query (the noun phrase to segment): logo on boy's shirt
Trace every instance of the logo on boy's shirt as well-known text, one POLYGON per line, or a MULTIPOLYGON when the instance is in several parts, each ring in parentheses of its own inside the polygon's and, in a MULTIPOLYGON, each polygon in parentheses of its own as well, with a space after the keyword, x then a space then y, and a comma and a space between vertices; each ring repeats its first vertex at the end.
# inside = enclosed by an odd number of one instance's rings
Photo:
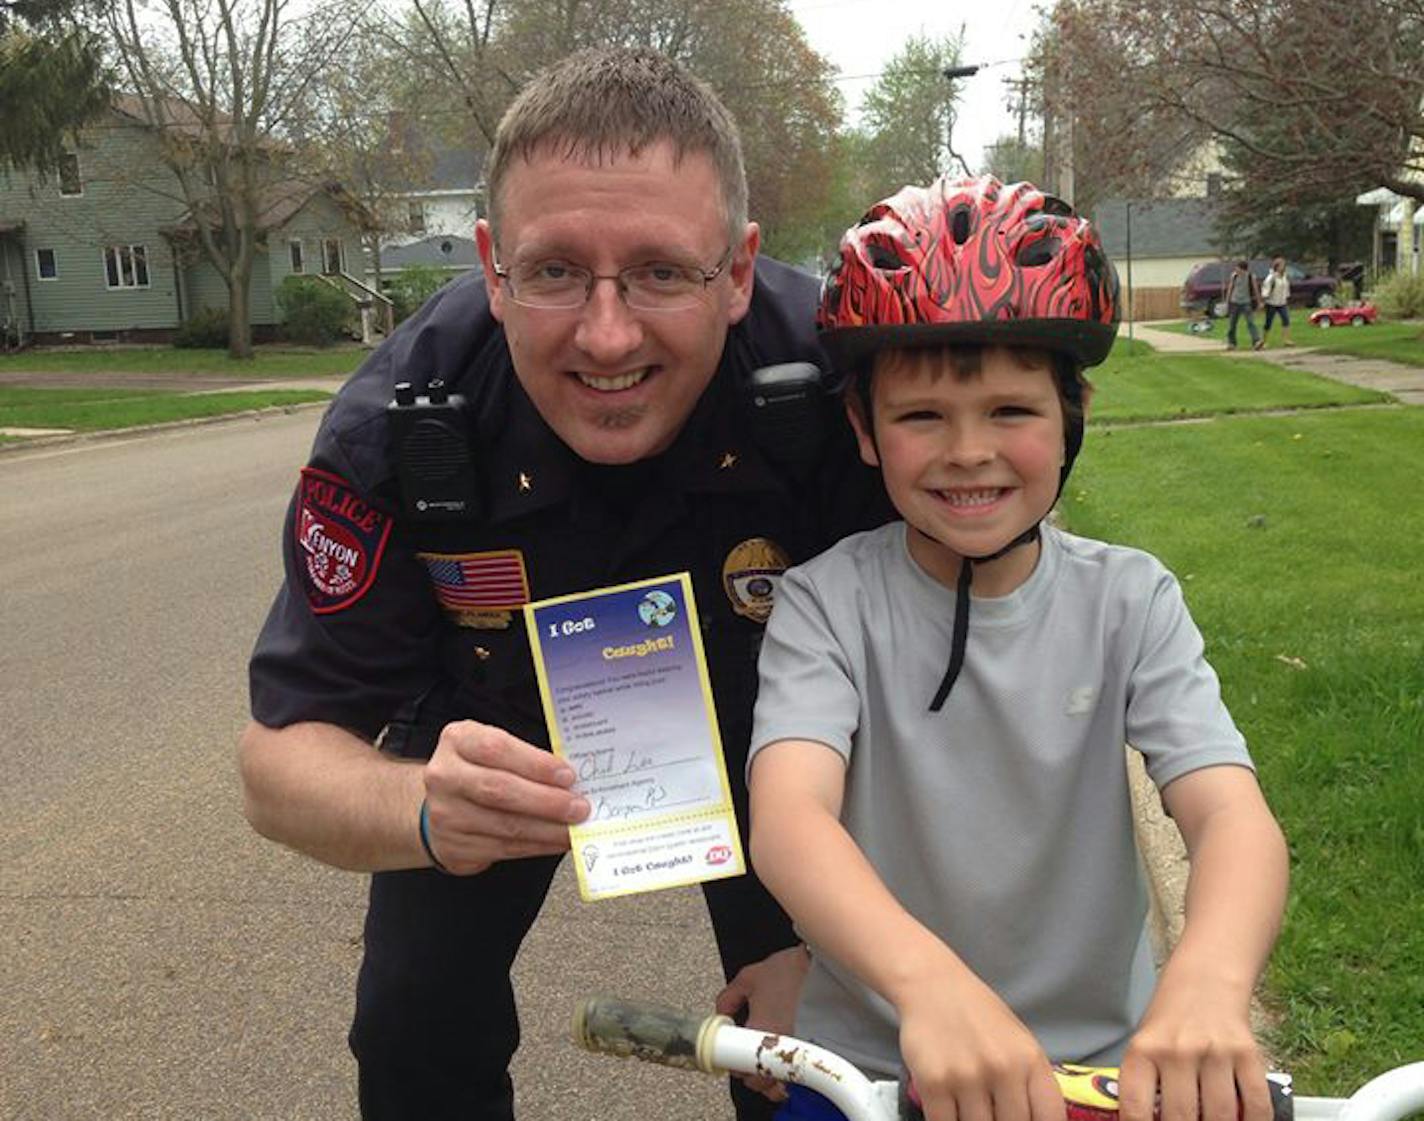
POLYGON ((733 547, 724 561, 722 574, 724 588, 735 613, 763 624, 770 617, 776 589, 782 575, 790 565, 790 557, 780 545, 766 538, 757 537, 746 540, 733 547))
POLYGON ((1065 712, 1067 716, 1078 716, 1091 714, 1096 706, 1097 694, 1097 688, 1090 686, 1085 686, 1070 690, 1068 694, 1065 712))

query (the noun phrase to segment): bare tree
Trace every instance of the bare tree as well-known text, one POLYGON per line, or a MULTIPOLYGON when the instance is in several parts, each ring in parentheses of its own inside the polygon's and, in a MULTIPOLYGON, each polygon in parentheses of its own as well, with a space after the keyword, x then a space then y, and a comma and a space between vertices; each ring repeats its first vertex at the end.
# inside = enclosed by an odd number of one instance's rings
POLYGON ((410 191, 429 177, 435 167, 441 130, 427 125, 414 109, 413 89, 403 63, 403 53, 389 36, 362 31, 351 39, 340 67, 329 67, 314 86, 301 151, 302 163, 330 182, 340 183, 362 206, 363 238, 371 255, 373 272, 379 282, 382 250, 392 237, 408 232, 410 220, 410 191))
POLYGON ((830 64, 810 47, 784 0, 720 0, 716 3, 689 3, 685 0, 522 0, 518 6, 495 0, 412 0, 412 9, 393 37, 434 90, 436 105, 461 105, 477 135, 491 144, 500 115, 521 87, 540 69, 575 50, 595 46, 649 46, 685 64, 716 89, 742 128, 752 213, 762 224, 772 251, 799 249, 805 227, 799 218, 823 205, 832 175, 831 142, 844 114, 830 64))
POLYGON ((1314 0, 1202 0, 1188 5, 1162 0, 1061 0, 1053 12, 1054 48, 1061 53, 1062 94, 1078 109, 1077 120, 1101 126, 1093 148, 1095 159, 1131 164, 1128 154, 1135 142, 1152 137, 1170 145, 1178 137, 1212 135, 1239 149, 1241 182, 1267 205, 1272 201, 1345 194, 1381 184, 1405 195, 1424 200, 1424 0, 1352 0, 1350 4, 1326 5, 1314 0))
POLYGON ((249 288, 255 256, 274 211, 290 207, 294 193, 312 190, 310 178, 293 167, 290 140, 306 113, 313 83, 324 68, 336 60, 354 25, 336 4, 309 9, 299 19, 289 13, 290 0, 159 0, 153 8, 141 8, 138 0, 122 0, 110 10, 110 32, 120 63, 148 124, 158 131, 162 161, 175 176, 175 197, 185 205, 198 251, 220 274, 229 292, 230 352, 235 357, 252 357, 249 288))

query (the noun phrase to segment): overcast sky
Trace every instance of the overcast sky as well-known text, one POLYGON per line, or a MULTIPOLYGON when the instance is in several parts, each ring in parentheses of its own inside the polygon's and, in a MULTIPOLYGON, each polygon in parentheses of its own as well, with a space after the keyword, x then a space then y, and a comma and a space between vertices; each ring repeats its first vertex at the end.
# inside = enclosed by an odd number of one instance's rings
MULTIPOLYGON (((956 34, 963 25, 966 32, 965 64, 986 64, 1022 57, 1027 47, 1027 38, 1035 22, 1035 0, 992 0, 970 3, 960 0, 791 0, 790 7, 805 30, 811 46, 837 66, 844 77, 839 85, 853 118, 860 98, 887 61, 896 54, 911 35, 925 35, 936 38, 956 34)), ((963 82, 959 119, 954 130, 955 149, 977 170, 983 147, 1018 124, 1006 107, 1010 94, 1001 79, 1020 75, 1017 63, 989 68, 963 82)))

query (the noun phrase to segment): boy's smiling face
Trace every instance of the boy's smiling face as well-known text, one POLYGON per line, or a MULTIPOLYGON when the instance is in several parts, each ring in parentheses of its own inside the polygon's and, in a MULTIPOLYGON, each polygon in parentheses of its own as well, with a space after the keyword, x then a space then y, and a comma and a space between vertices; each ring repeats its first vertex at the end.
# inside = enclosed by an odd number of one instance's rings
MULTIPOLYGON (((989 556, 1047 515, 1056 498, 1065 452, 1065 416, 1048 354, 986 346, 982 351, 978 373, 958 373, 953 355, 942 349, 889 351, 877 357, 872 389, 874 438, 857 401, 847 401, 864 462, 881 469, 890 499, 910 527, 910 553, 933 576, 952 587, 958 574, 960 558, 989 556)), ((1038 548, 1021 548, 976 569, 975 588, 993 595, 1007 594, 1032 572, 1038 548)))

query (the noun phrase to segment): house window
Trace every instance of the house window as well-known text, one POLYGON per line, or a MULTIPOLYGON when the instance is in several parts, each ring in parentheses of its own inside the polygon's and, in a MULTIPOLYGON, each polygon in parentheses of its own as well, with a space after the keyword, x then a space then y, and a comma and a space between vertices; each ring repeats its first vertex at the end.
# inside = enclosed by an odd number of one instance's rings
POLYGON ((70 152, 65 152, 60 156, 58 168, 60 192, 61 196, 81 196, 83 192, 82 182, 77 154, 70 152))
POLYGON ((36 272, 39 280, 53 280, 57 278, 57 264, 55 252, 52 248, 37 248, 35 252, 36 260, 36 272))
POLYGON ((304 273, 305 269, 304 265, 303 242, 298 239, 294 239, 289 242, 290 263, 292 273, 299 275, 304 273))
POLYGON ((325 239, 322 243, 322 265, 323 273, 327 275, 333 275, 344 272, 344 259, 342 243, 339 239, 325 239))
POLYGON ((149 286, 149 275, 146 262, 146 248, 141 245, 118 245, 104 248, 104 258, 107 286, 111 289, 134 288, 145 288, 149 286))
POLYGON ((1207 198, 1215 200, 1221 197, 1223 186, 1223 174, 1214 172, 1208 174, 1206 180, 1206 190, 1207 198))
POLYGON ((408 213, 408 232, 414 235, 420 235, 426 233, 426 220, 424 204, 418 200, 410 200, 407 205, 408 213))

